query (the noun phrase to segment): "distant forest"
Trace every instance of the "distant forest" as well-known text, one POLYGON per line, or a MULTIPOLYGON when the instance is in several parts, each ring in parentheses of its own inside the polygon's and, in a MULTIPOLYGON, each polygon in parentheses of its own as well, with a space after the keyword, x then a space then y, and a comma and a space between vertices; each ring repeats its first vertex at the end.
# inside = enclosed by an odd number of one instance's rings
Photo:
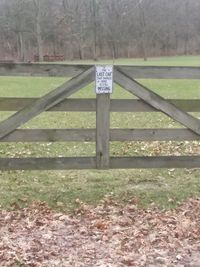
POLYGON ((44 55, 63 55, 65 59, 73 60, 76 59, 120 58, 141 57, 145 59, 155 56, 184 55, 191 54, 200 54, 200 0, 0 0, 0 60, 32 61, 35 54, 42 61, 44 55))

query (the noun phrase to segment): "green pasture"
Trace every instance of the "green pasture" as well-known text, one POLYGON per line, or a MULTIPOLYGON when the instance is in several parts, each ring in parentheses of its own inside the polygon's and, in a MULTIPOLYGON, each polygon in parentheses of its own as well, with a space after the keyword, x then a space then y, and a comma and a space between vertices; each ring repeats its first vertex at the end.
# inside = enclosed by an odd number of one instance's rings
MULTIPOLYGON (((160 57, 148 58, 147 61, 145 61, 141 58, 127 59, 120 59, 100 60, 96 61, 95 60, 95 64, 99 62, 102 63, 120 65, 139 65, 158 66, 200 66, 200 56, 174 56, 172 57, 160 57)), ((80 61, 75 60, 77 61, 68 62, 66 63, 82 64, 83 62, 83 61, 78 60, 80 61)), ((84 65, 85 64, 93 64, 94 62, 93 60, 86 60, 88 61, 84 61, 84 65)))
MULTIPOLYGON (((93 204, 98 204, 104 196, 110 194, 118 200, 125 202, 133 198, 138 198, 140 206, 147 206, 154 202, 161 208, 168 208, 176 206, 179 202, 187 198, 200 196, 200 169, 194 169, 190 170, 184 169, 151 169, 147 170, 111 170, 105 171, 91 170, 77 171, 73 170, 67 171, 18 171, 0 172, 0 208, 14 208, 27 205, 36 200, 48 202, 51 207, 63 210, 74 209, 77 199, 93 204)), ((0 143, 0 157, 30 157, 95 156, 95 144, 91 143, 67 142, 69 143, 0 143)), ((169 155, 200 155, 200 142, 112 142, 110 148, 112 156, 169 155)), ((63 83, 66 79, 62 78, 4 77, 0 77, 0 97, 39 97, 63 83)), ((22 128, 95 128, 95 113, 63 112, 47 113, 42 114, 26 124, 22 128)), ((182 127, 164 115, 157 113, 111 113, 111 128, 155 128, 182 127)), ((200 80, 140 80, 140 82, 166 98, 200 99, 200 80)), ((117 64, 143 65, 200 66, 200 56, 178 57, 150 59, 146 62, 138 59, 120 60, 113 62, 117 64)), ((86 98, 95 98, 94 83, 71 97, 86 98)), ((112 98, 133 98, 134 96, 115 85, 112 98)), ((12 112, 0 112, 0 121, 10 116, 12 112)), ((200 113, 194 113, 195 116, 200 117, 200 113)))

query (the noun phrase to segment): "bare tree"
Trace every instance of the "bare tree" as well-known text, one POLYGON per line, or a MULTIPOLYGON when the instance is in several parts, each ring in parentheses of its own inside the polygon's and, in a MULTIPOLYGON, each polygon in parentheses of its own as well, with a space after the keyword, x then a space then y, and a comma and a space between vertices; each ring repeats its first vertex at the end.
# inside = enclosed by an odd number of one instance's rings
POLYGON ((138 4, 139 12, 140 21, 141 33, 141 44, 142 52, 144 60, 145 61, 147 60, 147 56, 146 39, 146 22, 145 11, 143 3, 145 3, 140 0, 139 0, 138 4))
POLYGON ((146 60, 150 56, 189 54, 200 53, 200 1, 194 0, 111 0, 18 0, 0 0, 0 57, 11 57, 20 61, 32 59, 34 54, 38 54, 41 62, 44 54, 63 54, 68 59, 107 58, 130 57, 142 57, 146 60))
POLYGON ((41 21, 42 14, 41 5, 41 0, 33 0, 33 2, 35 9, 35 16, 36 30, 36 34, 38 50, 39 61, 43 61, 43 42, 42 38, 41 21))

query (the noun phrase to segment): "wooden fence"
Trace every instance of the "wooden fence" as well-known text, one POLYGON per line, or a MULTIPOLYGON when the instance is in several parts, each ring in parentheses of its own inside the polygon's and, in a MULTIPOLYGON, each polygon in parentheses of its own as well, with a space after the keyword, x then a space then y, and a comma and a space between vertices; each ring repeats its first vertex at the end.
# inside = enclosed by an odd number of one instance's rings
POLYGON ((200 155, 196 156, 168 156, 146 157, 110 157, 109 152, 109 141, 168 141, 170 140, 181 141, 187 140, 189 141, 200 140, 200 120, 192 116, 189 112, 200 112, 200 99, 190 99, 186 100, 180 99, 164 99, 135 80, 136 79, 200 79, 200 67, 162 67, 114 66, 114 82, 139 98, 140 99, 111 99, 109 94, 96 95, 96 99, 66 99, 71 95, 94 81, 95 77, 94 66, 88 65, 66 65, 44 64, 10 64, 0 63, 0 76, 39 76, 62 77, 74 77, 54 90, 40 98, 12 98, 0 97, 0 111, 17 111, 16 113, 4 121, 0 122, 0 142, 57 142, 80 141, 96 142, 96 157, 74 157, 52 158, 0 158, 0 170, 27 170, 36 169, 40 170, 55 169, 93 169, 140 168, 200 168, 200 155), (43 112, 54 112, 57 111, 63 111, 96 112, 96 129, 19 129, 19 127, 36 116, 43 112), (181 124, 186 128, 176 129, 110 129, 109 121, 111 112, 162 112, 181 124))

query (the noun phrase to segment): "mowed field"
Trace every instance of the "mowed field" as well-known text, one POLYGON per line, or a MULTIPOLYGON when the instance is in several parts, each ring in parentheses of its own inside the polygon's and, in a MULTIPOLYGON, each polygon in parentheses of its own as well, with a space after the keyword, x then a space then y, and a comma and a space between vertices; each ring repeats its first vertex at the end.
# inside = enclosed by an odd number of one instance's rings
MULTIPOLYGON (((105 171, 91 170, 78 171, 74 170, 66 171, 18 171, 0 172, 0 202, 1 208, 23 207, 34 201, 44 201, 54 208, 64 210, 74 209, 78 200, 97 205, 106 195, 110 194, 119 201, 127 201, 133 198, 142 206, 149 206, 152 202, 162 208, 171 208, 189 197, 200 197, 200 169, 160 169, 134 170, 109 170, 105 171)), ((89 143, 69 142, 65 143, 0 143, 0 157, 30 157, 95 156, 95 143, 89 143)), ((111 156, 169 155, 200 155, 200 142, 194 142, 111 142, 110 147, 111 156)), ((64 82, 65 78, 15 77, 0 77, 0 97, 40 97, 64 82)), ((95 113, 63 112, 47 113, 42 114, 22 127, 27 128, 95 128, 95 113)), ((111 128, 172 128, 181 126, 164 115, 159 113, 111 113, 111 128)), ((140 80, 140 82, 165 98, 190 99, 200 99, 200 79, 198 80, 140 80)), ((146 61, 128 59, 115 61, 113 64, 179 66, 200 66, 200 56, 178 57, 150 59, 146 61)), ((74 98, 95 98, 94 83, 72 96, 74 98)), ((126 99, 135 97, 116 85, 112 98, 126 99)), ((0 112, 0 121, 10 116, 12 112, 0 112)), ((195 117, 200 117, 200 113, 194 113, 195 117)), ((88 61, 79 63, 85 64, 93 62, 88 61)))

